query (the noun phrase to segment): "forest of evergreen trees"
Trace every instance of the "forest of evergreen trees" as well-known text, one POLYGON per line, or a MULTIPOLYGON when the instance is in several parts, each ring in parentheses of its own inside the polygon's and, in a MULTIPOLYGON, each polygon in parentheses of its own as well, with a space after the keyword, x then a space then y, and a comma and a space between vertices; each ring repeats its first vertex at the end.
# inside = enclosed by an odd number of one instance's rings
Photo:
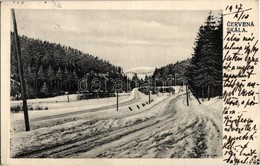
POLYGON ((174 64, 169 64, 160 68, 156 68, 153 74, 152 78, 157 78, 156 85, 161 86, 164 84, 165 86, 170 85, 182 85, 184 80, 187 80, 186 75, 186 71, 188 67, 190 64, 190 59, 186 59, 188 60, 179 61, 181 62, 178 61, 174 64), (165 80, 165 82, 164 83, 159 79, 165 80), (174 80, 176 77, 176 81, 174 80))
MULTIPOLYGON (((148 81, 150 86, 157 86, 182 85, 187 83, 192 87, 199 97, 207 97, 222 96, 222 36, 223 32, 222 27, 222 16, 216 17, 210 13, 204 24, 199 29, 194 45, 194 52, 191 59, 185 60, 159 68, 156 68, 152 76, 146 77, 145 80, 140 80, 136 75, 130 79, 124 74, 122 68, 111 64, 107 61, 91 55, 82 52, 76 49, 59 44, 51 43, 47 41, 43 41, 38 39, 34 39, 24 36, 20 36, 21 49, 27 93, 27 98, 36 98, 62 95, 66 92, 75 93, 78 91, 78 80, 86 77, 89 82, 94 78, 106 79, 106 83, 107 93, 113 93, 114 79, 120 79, 125 83, 130 83, 130 85, 124 84, 123 90, 126 91, 135 87, 139 87, 141 83, 148 81)), ((15 53, 14 41, 13 33, 11 33, 11 95, 19 100, 20 89, 17 65, 17 59, 15 53)), ((90 86, 87 91, 91 92, 90 86)))
MULTIPOLYGON (((87 78, 90 82, 93 77, 98 78, 108 77, 111 78, 119 78, 126 79, 126 76, 123 75, 123 71, 121 67, 115 66, 107 61, 91 55, 82 52, 76 49, 58 44, 31 38, 24 36, 20 36, 21 48, 27 94, 27 98, 47 97, 61 95, 66 91, 70 93, 76 93, 78 90, 78 80, 82 78, 87 78)), ((11 96, 19 98, 20 90, 19 78, 17 64, 17 59, 15 53, 14 41, 13 33, 11 33, 11 96)), ((108 89, 112 90, 111 86, 112 82, 107 81, 108 89)))
MULTIPOLYGON (((209 97, 222 96, 222 57, 223 59, 222 50, 223 46, 222 45, 223 41, 222 40, 223 29, 222 28, 222 16, 216 17, 210 13, 206 20, 205 24, 201 26, 197 35, 194 45, 194 52, 191 59, 189 59, 162 67, 158 69, 156 69, 153 75, 153 78, 163 78, 165 81, 176 74, 176 84, 181 86, 181 80, 185 80, 185 84, 188 83, 196 93, 200 97, 209 97)), ((160 86, 160 82, 156 84, 160 86)))
POLYGON ((194 53, 192 57, 191 62, 186 74, 189 79, 188 81, 190 86, 195 90, 199 97, 208 97, 208 98, 216 96, 222 96, 222 82, 223 78, 222 73, 222 63, 223 55, 222 50, 223 46, 223 17, 217 18, 210 13, 206 20, 205 24, 200 27, 198 34, 195 42, 194 53))

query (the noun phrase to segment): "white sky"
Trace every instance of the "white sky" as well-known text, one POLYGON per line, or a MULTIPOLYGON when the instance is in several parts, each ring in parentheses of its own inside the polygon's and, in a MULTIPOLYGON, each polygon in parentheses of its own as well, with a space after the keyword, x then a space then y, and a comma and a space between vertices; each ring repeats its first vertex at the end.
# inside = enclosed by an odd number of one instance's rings
POLYGON ((209 11, 152 11, 115 10, 16 10, 16 15, 19 34, 52 42, 59 43, 76 48, 82 51, 107 60, 118 66, 122 66, 125 71, 138 67, 160 67, 190 57, 193 52, 194 42, 199 28, 205 21, 209 11))

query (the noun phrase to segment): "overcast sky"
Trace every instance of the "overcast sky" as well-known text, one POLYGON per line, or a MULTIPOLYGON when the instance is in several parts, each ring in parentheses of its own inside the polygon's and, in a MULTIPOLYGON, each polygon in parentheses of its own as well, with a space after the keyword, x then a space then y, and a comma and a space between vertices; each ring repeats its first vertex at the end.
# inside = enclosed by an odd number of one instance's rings
POLYGON ((181 60, 189 58, 193 52, 194 42, 199 28, 205 21, 209 11, 144 11, 122 10, 16 10, 16 15, 19 34, 52 42, 59 43, 79 49, 82 51, 107 60, 116 65, 123 67, 124 71, 138 67, 160 67, 181 60))

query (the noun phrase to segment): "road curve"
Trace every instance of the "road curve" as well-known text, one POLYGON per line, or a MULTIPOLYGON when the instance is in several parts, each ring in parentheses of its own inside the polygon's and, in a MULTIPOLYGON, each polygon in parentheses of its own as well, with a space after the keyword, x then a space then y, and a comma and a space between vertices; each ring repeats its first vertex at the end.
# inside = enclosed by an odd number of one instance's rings
POLYGON ((66 129, 57 128, 57 130, 39 135, 35 139, 40 142, 55 136, 55 141, 50 141, 43 145, 33 144, 24 145, 24 148, 20 149, 17 153, 13 154, 13 157, 24 158, 210 158, 214 158, 222 156, 221 144, 222 131, 220 123, 218 124, 219 120, 212 116, 204 105, 197 105, 195 99, 191 100, 190 107, 186 106, 186 99, 184 95, 173 96, 169 97, 156 104, 145 112, 138 112, 128 117, 122 117, 94 120, 80 125, 67 127, 66 129))
MULTIPOLYGON (((67 122, 76 120, 78 120, 74 118, 70 118, 78 115, 85 114, 89 112, 93 112, 102 111, 116 107, 116 104, 106 106, 93 108, 91 109, 82 109, 84 110, 70 112, 47 116, 35 118, 31 118, 30 121, 31 129, 33 130, 39 128, 37 124, 38 122, 47 121, 56 121, 57 119, 64 118, 62 121, 57 121, 58 124, 67 123, 67 122)), ((134 96, 135 97, 131 100, 120 103, 119 102, 119 107, 130 105, 139 101, 140 99, 140 92, 136 89, 133 90, 134 96)), ((12 132, 16 133, 19 132, 24 131, 24 126, 23 128, 24 120, 17 120, 12 123, 13 126, 17 126, 12 132)), ((43 127, 49 127, 52 125, 48 125, 46 122, 46 125, 43 127)))

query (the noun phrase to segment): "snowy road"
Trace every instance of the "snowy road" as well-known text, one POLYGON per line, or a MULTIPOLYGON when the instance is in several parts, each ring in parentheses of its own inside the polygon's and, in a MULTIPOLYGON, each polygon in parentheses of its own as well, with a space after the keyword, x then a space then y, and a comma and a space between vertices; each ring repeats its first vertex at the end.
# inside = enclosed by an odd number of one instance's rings
MULTIPOLYGON (((33 111, 29 113, 30 115, 31 130, 37 129, 44 126, 41 126, 37 125, 39 121, 42 125, 42 121, 46 121, 44 128, 45 127, 49 127, 54 124, 49 121, 57 121, 58 123, 59 124, 67 122, 76 120, 75 117, 77 115, 85 114, 91 112, 102 111, 116 107, 116 104, 111 104, 111 101, 116 100, 115 98, 111 98, 107 99, 93 100, 83 101, 79 101, 72 103, 63 103, 62 107, 58 109, 51 110, 37 111, 33 111), (61 118, 66 118, 61 121, 61 120, 58 121, 56 120, 61 118), (70 117, 73 116, 74 118, 67 118, 70 117), (50 124, 52 125, 47 125, 50 124)), ((11 131, 14 132, 20 132, 24 130, 23 123, 24 123, 23 116, 22 112, 18 114, 12 114, 11 117, 12 123, 11 121, 13 127, 11 131)), ((122 101, 120 96, 119 103, 119 107, 130 105, 137 102, 141 100, 140 93, 137 92, 137 89, 134 89, 129 97, 125 98, 126 97, 123 97, 122 101)), ((55 109, 56 105, 61 105, 59 104, 52 104, 55 109)))
POLYGON ((37 157, 61 158, 94 158, 98 157, 111 158, 176 158, 219 157, 222 155, 221 144, 222 146, 221 137, 222 133, 221 100, 215 98, 199 105, 195 99, 191 96, 190 107, 186 106, 185 96, 180 94, 171 96, 160 96, 151 104, 139 110, 130 111, 126 108, 131 105, 144 102, 146 96, 141 97, 134 103, 127 103, 127 106, 122 105, 121 112, 117 112, 113 111, 108 108, 106 110, 89 112, 85 114, 72 115, 72 114, 55 121, 47 121, 50 125, 46 127, 42 124, 46 124, 46 120, 42 120, 38 121, 39 128, 29 132, 19 132, 11 134, 11 157, 18 157, 33 158, 37 157), (74 120, 69 121, 70 117, 74 120), (67 120, 65 122, 60 119, 67 120))

